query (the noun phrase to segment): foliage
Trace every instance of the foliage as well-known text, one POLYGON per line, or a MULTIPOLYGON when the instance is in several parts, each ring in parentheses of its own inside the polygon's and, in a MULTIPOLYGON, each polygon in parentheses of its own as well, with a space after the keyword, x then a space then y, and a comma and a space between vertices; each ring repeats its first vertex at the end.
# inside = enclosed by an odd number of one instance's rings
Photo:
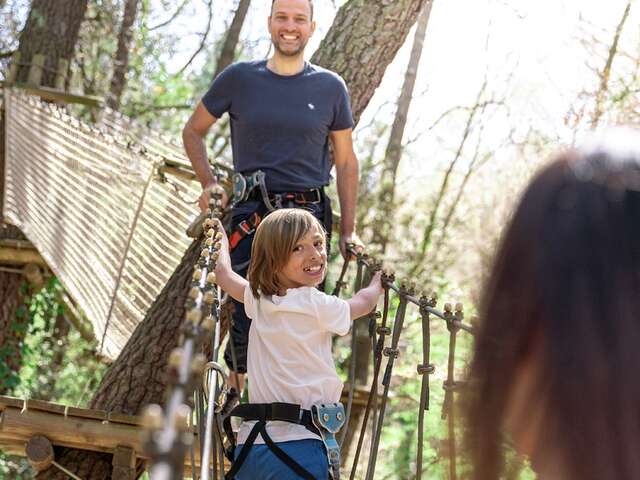
MULTIPOLYGON (((22 310, 28 317, 27 328, 23 350, 23 363, 11 395, 21 398, 33 398, 81 407, 86 406, 106 367, 98 361, 95 355, 97 345, 85 341, 76 330, 72 330, 61 336, 59 330, 68 330, 62 326, 64 309, 59 296, 62 288, 56 278, 52 277, 43 289, 28 296, 22 310)), ((32 478, 29 468, 23 460, 0 453, 0 478, 32 478)))

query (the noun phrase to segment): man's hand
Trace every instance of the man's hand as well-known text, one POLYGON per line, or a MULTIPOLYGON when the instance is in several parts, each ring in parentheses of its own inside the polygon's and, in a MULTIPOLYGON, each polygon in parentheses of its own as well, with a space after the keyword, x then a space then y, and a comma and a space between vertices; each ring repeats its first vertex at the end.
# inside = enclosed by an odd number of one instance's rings
POLYGON ((228 196, 226 192, 222 186, 216 182, 208 184, 203 190, 203 191, 199 198, 198 203, 201 211, 204 212, 208 209, 209 204, 209 200, 212 193, 220 193, 222 201, 222 209, 226 208, 228 201, 228 196))
POLYGON ((361 253, 364 249, 364 245, 356 234, 349 235, 341 235, 339 241, 339 247, 342 255, 344 259, 355 259, 355 256, 347 250, 347 245, 353 244, 357 253, 361 253))

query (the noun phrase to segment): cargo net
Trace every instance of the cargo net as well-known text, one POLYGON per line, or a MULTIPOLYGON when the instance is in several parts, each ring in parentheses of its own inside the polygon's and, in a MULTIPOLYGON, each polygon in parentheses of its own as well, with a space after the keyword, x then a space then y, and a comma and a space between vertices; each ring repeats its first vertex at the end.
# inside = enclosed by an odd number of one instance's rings
POLYGON ((79 120, 68 114, 65 109, 10 88, 4 88, 6 116, 6 158, 3 214, 6 220, 20 228, 91 321, 103 355, 112 358, 117 356, 179 263, 191 240, 184 233, 197 213, 196 199, 200 192, 200 184, 187 178, 163 173, 168 161, 178 169, 190 166, 177 146, 143 128, 134 128, 134 123, 108 111, 99 127, 79 120))

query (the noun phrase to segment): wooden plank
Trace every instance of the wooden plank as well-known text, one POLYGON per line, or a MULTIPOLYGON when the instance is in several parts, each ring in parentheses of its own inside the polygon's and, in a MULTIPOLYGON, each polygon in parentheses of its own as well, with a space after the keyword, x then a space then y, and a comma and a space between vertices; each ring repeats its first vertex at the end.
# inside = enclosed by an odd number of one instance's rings
MULTIPOLYGON (((139 416, 126 415, 121 413, 109 413, 103 410, 93 410, 67 406, 55 403, 28 399, 26 402, 26 411, 32 411, 30 410, 52 413, 65 417, 65 411, 67 417, 74 417, 83 419, 96 420, 101 422, 106 421, 110 423, 115 423, 134 426, 138 426, 141 424, 139 416)), ((25 406, 25 400, 18 398, 6 396, 0 396, 0 410, 10 407, 22 410, 25 406)))
POLYGON ((34 249, 28 249, 9 247, 0 246, 0 264, 17 265, 23 265, 33 263, 48 268, 46 263, 39 253, 34 249))
POLYGON ((134 480, 136 471, 136 452, 130 448, 122 446, 117 446, 114 452, 112 460, 112 480, 134 480))
MULTIPOLYGON (((11 84, 11 87, 22 89, 25 93, 40 97, 43 99, 61 103, 74 104, 80 104, 92 107, 101 108, 105 103, 102 97, 82 95, 78 95, 57 90, 53 88, 41 86, 39 88, 32 85, 21 83, 11 84)), ((0 85, 4 86, 8 86, 7 81, 0 81, 0 85)))
POLYGON ((0 438, 6 435, 12 440, 20 438, 27 440, 37 434, 45 435, 53 444, 63 446, 95 451, 112 452, 119 446, 129 447, 142 454, 143 450, 143 431, 140 427, 109 422, 105 424, 101 421, 62 415, 33 409, 22 412, 18 409, 13 407, 5 407, 0 420, 0 438))

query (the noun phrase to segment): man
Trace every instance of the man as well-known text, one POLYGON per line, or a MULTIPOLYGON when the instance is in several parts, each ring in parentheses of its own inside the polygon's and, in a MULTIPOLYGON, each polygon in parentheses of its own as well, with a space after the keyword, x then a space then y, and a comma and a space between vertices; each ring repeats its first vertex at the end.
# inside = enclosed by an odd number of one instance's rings
MULTIPOLYGON (((253 233, 261 218, 273 208, 290 207, 308 208, 324 225, 327 231, 331 233, 331 205, 323 190, 330 180, 329 140, 332 144, 341 214, 339 245, 342 255, 346 256, 346 244, 358 241, 354 231, 358 180, 358 164, 353 148, 352 135, 353 121, 348 94, 344 81, 336 74, 304 61, 305 46, 315 30, 312 0, 273 0, 268 26, 274 48, 274 55, 266 61, 242 62, 230 66, 218 75, 182 131, 185 149, 203 189, 199 202, 200 208, 206 209, 210 193, 216 190, 223 195, 223 207, 228 203, 228 198, 211 172, 207 159, 204 139, 211 126, 226 112, 230 115, 234 169, 243 176, 238 183, 247 182, 250 189, 232 209, 230 230, 231 258, 234 270, 245 277, 249 263, 253 233), (256 172, 265 173, 261 186, 256 185, 256 172)), ((250 322, 241 303, 234 302, 235 308, 230 342, 225 353, 225 360, 230 369, 238 374, 230 376, 238 392, 242 390, 246 371, 246 348, 250 322)))

